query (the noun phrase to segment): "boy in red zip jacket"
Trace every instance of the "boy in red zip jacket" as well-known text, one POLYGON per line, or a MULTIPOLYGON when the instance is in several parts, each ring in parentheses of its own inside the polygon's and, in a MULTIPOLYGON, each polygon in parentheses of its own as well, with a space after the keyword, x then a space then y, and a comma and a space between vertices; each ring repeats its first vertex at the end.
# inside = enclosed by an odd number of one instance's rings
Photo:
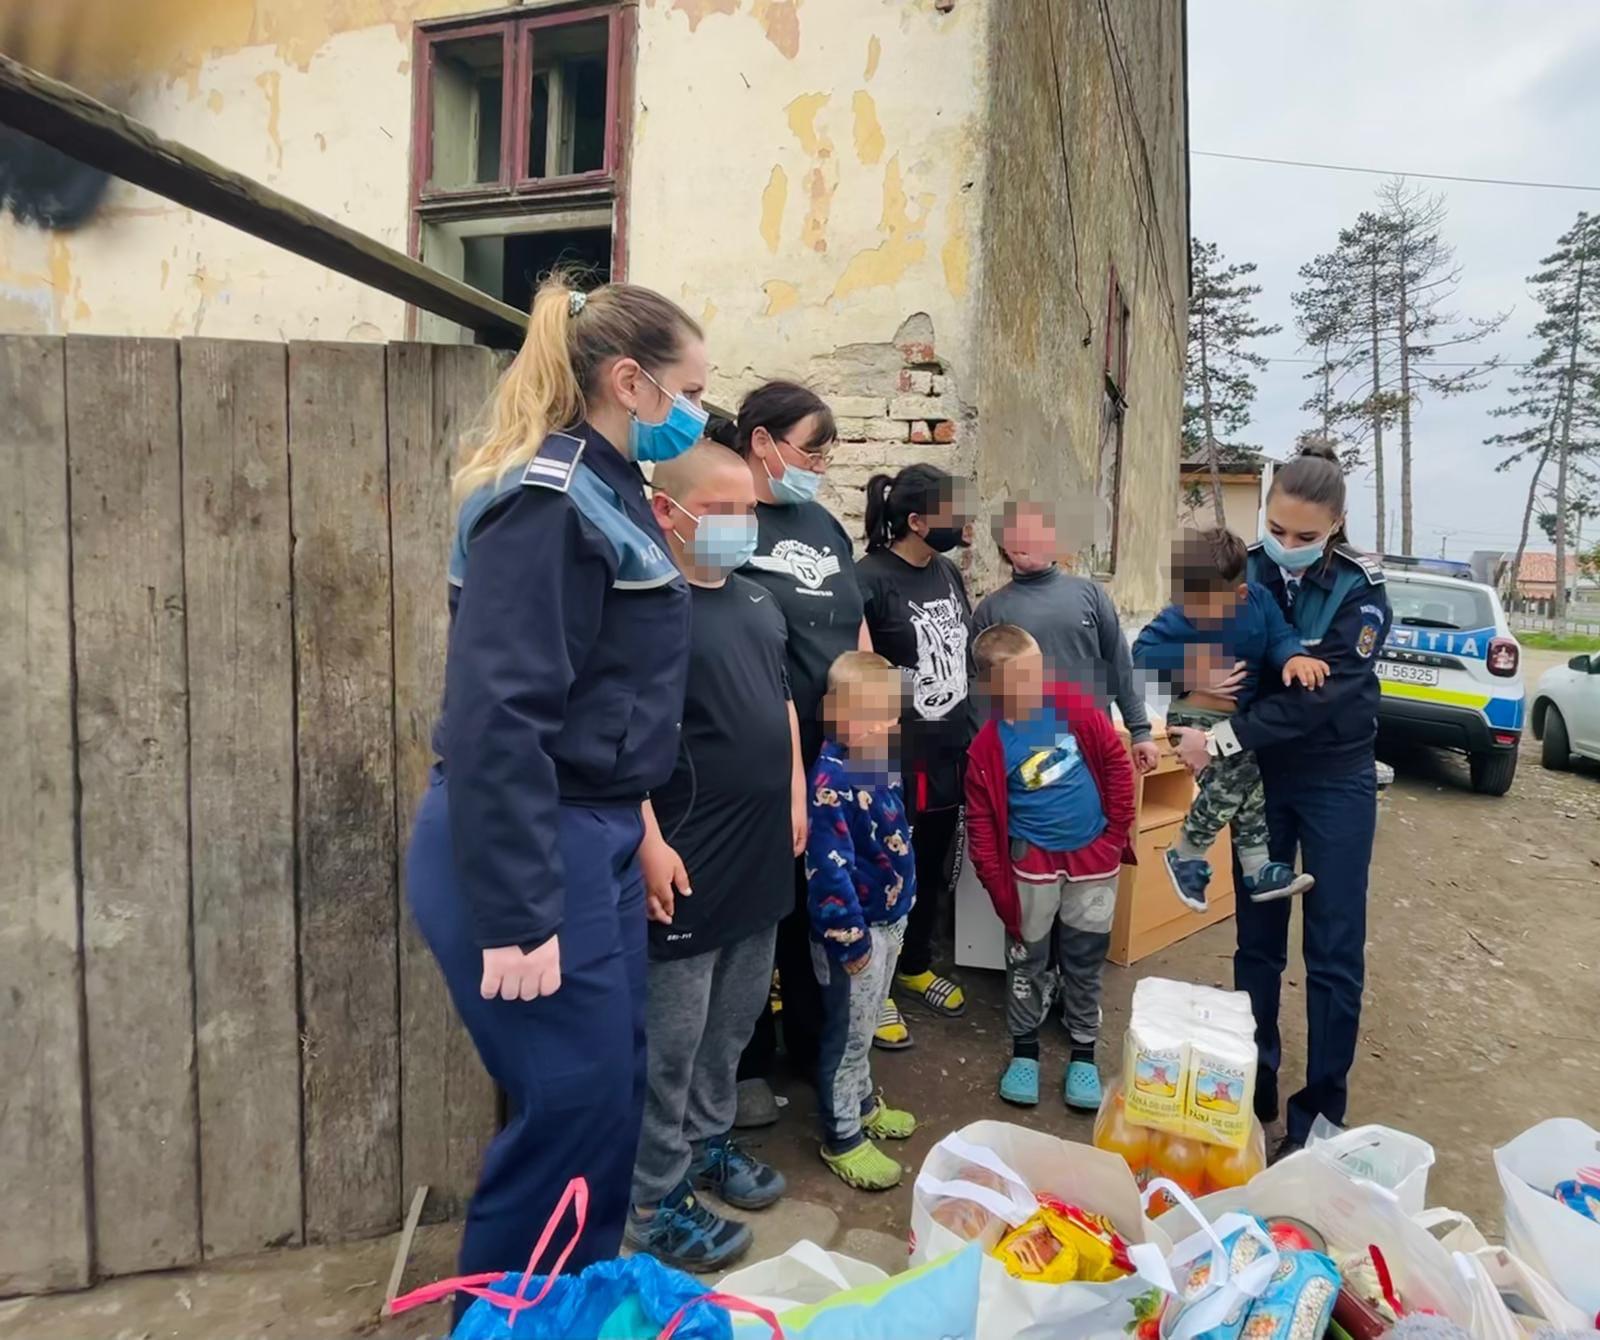
POLYGON ((1122 864, 1133 864, 1133 763, 1109 719, 1089 693, 1071 684, 1046 683, 1042 652, 1032 636, 1016 625, 996 625, 977 637, 972 652, 992 712, 969 748, 965 788, 968 853, 1007 933, 1007 1021, 1014 1051, 1000 1081, 1000 1097, 1017 1105, 1035 1105, 1039 1098, 1039 1029, 1058 990, 1072 1048, 1063 1091, 1067 1106, 1090 1111, 1098 1109, 1102 1091, 1095 1056, 1100 1018, 1101 983, 1122 864))

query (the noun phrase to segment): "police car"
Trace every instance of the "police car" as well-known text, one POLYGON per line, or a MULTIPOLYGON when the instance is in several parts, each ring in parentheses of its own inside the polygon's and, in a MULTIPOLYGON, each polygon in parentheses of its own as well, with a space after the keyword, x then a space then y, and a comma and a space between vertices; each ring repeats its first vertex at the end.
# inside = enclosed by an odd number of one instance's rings
POLYGON ((1525 705, 1520 646, 1513 636, 1496 592, 1489 586, 1431 572, 1407 562, 1385 558, 1386 589, 1393 616, 1392 627, 1375 667, 1383 687, 1378 725, 1383 736, 1467 753, 1474 791, 1503 796, 1515 776, 1525 705))

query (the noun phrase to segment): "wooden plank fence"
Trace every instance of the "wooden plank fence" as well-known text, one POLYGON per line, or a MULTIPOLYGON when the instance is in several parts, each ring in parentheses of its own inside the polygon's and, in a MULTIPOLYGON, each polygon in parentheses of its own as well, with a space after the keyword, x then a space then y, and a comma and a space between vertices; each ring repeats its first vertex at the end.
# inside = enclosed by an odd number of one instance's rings
POLYGON ((444 658, 448 463, 458 436, 493 387, 495 356, 476 347, 0 336, 0 734, 12 763, 1 778, 0 979, 7 1011, 0 1052, 8 1092, 0 1105, 0 1295, 79 1287, 100 1276, 171 1267, 264 1247, 384 1232, 398 1226, 412 1188, 429 1183, 434 1216, 459 1212, 495 1123, 495 1099, 405 909, 400 868, 413 807, 425 781, 444 658))

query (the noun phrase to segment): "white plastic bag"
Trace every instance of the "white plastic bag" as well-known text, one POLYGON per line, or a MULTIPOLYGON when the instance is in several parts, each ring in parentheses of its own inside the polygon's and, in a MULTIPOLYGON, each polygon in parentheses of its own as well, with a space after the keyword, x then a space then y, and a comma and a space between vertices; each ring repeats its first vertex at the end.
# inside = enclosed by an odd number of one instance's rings
POLYGON ((1161 1280, 1172 1278, 1165 1264, 1172 1244, 1144 1215, 1139 1190, 1125 1162, 1119 1156, 1005 1122, 980 1120, 943 1139, 928 1153, 914 1186, 911 1222, 911 1264, 916 1265, 943 1257, 967 1244, 931 1216, 938 1199, 954 1194, 984 1206, 1006 1224, 1021 1224, 1036 1208, 1032 1192, 1043 1191, 1109 1219, 1133 1248, 1137 1273, 1107 1284, 1045 1284, 1012 1278, 1000 1261, 986 1254, 1003 1229, 984 1235, 977 1340, 1047 1336, 1052 1340, 1123 1340, 1138 1323, 1157 1315, 1165 1296, 1161 1280), (968 1163, 983 1167, 1005 1181, 1006 1192, 959 1181, 957 1174, 968 1163))
POLYGON ((826 1250, 808 1240, 801 1240, 779 1256, 745 1266, 722 1278, 717 1290, 779 1313, 823 1302, 836 1294, 890 1278, 880 1267, 826 1250))
POLYGON ((1488 1246, 1487 1241, 1469 1217, 1457 1211, 1441 1207, 1432 1207, 1414 1215, 1414 1221, 1424 1228, 1444 1246, 1453 1252, 1473 1253, 1488 1246))
POLYGON ((1475 1315, 1472 1330, 1475 1340, 1525 1340, 1536 1332, 1545 1329, 1560 1333, 1592 1330, 1591 1323, 1577 1307, 1563 1297, 1552 1284, 1505 1247, 1486 1246, 1474 1252, 1457 1252, 1455 1260, 1474 1295, 1475 1315))
MULTIPOLYGON (((1398 1198, 1385 1188, 1352 1176, 1309 1151, 1302 1151, 1263 1171, 1244 1186, 1216 1192, 1196 1202, 1200 1211, 1214 1221, 1227 1211, 1244 1211, 1266 1219, 1285 1216, 1305 1221, 1321 1232, 1331 1247, 1349 1254, 1376 1245, 1384 1256, 1397 1291, 1408 1308, 1435 1311, 1462 1326, 1470 1327, 1473 1316, 1473 1295, 1445 1247, 1401 1208, 1398 1198)), ((1162 1215, 1156 1226, 1176 1238, 1193 1230, 1193 1217, 1180 1206, 1162 1215)))
POLYGON ((1434 1146, 1415 1136, 1383 1125, 1367 1125, 1341 1130, 1319 1116, 1305 1147, 1320 1157, 1329 1160, 1349 1175, 1373 1182, 1394 1192, 1406 1214, 1417 1215, 1425 1208, 1427 1179, 1435 1158, 1434 1146))
POLYGON ((1556 1184, 1575 1177, 1579 1169, 1600 1166, 1600 1132, 1577 1119, 1557 1118, 1539 1123, 1494 1152, 1494 1161, 1505 1196, 1504 1209, 1506 1246, 1543 1275, 1595 1325, 1600 1325, 1600 1225, 1555 1200, 1550 1193, 1556 1184))

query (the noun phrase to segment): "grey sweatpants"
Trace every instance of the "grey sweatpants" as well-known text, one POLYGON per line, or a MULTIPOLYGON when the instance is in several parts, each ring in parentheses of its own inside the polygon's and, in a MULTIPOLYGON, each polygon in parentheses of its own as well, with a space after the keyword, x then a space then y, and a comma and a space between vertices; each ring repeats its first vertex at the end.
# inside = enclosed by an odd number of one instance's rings
POLYGON ((649 963, 647 1016, 648 1084, 641 1137, 633 1175, 632 1204, 652 1207, 685 1178, 698 1145, 731 1131, 736 1108, 738 1060, 767 1004, 772 979, 776 926, 722 948, 680 959, 655 961, 649 963))
POLYGON ((1061 993, 1063 1021, 1074 1044, 1091 1047, 1098 1039, 1102 970, 1108 949, 1118 887, 1117 879, 1072 883, 1062 877, 1047 883, 1015 880, 1021 909, 1021 940, 1007 936, 1007 1025, 1013 1038, 1034 1035, 1044 1021, 1056 992, 1061 993))

